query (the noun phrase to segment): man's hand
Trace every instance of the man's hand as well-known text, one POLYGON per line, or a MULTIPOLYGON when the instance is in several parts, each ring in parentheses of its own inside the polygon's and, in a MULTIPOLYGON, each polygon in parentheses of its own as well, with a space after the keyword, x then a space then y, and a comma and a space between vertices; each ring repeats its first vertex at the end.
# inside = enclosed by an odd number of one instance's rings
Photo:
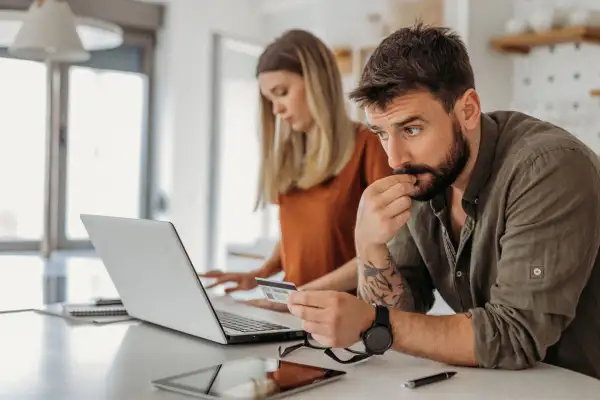
POLYGON ((345 292, 325 291, 301 291, 291 293, 288 300, 289 311, 303 320, 303 329, 307 332, 312 334, 313 338, 323 345, 336 348, 349 347, 360 340, 360 335, 371 326, 375 318, 375 308, 367 303, 345 292))
MULTIPOLYGON (((393 331, 394 344, 392 349, 411 355, 430 358, 443 363, 470 366, 478 365, 475 354, 474 328, 469 314, 462 314, 438 316, 417 314, 394 309, 390 309, 390 321, 393 331)), ((304 330, 312 334, 313 338, 323 345, 336 348, 345 348, 351 346, 360 340, 360 335, 370 327, 375 319, 375 307, 347 293, 328 291, 299 291, 290 294, 288 304, 291 313, 303 319, 304 330)))
POLYGON ((363 193, 359 204, 355 232, 356 244, 361 248, 386 244, 410 218, 411 196, 415 191, 416 178, 411 175, 392 175, 379 180, 369 186, 363 193))

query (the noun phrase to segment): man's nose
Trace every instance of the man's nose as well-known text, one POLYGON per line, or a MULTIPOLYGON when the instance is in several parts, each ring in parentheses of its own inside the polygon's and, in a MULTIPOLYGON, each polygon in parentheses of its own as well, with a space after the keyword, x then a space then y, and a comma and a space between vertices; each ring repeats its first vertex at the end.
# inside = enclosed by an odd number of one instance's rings
POLYGON ((388 162, 391 168, 395 170, 402 168, 410 161, 410 154, 407 148, 406 142, 398 138, 394 137, 396 135, 390 135, 387 144, 388 162))

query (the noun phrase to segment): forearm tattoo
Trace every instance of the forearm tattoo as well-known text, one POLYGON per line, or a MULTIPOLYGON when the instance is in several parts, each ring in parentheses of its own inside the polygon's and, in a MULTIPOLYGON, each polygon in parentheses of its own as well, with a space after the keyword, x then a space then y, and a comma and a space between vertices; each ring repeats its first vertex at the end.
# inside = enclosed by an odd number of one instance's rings
POLYGON ((414 311, 414 300, 408 282, 399 273, 391 255, 387 254, 385 265, 376 265, 370 261, 362 262, 359 258, 358 262, 359 270, 359 277, 358 294, 360 298, 367 302, 408 311, 414 311))

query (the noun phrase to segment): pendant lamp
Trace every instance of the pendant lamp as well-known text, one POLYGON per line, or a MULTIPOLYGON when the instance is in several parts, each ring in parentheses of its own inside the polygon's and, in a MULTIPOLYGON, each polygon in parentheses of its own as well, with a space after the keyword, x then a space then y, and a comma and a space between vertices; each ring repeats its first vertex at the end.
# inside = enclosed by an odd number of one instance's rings
POLYGON ((63 0, 35 0, 27 12, 17 11, 0 11, 0 46, 8 47, 9 54, 15 57, 40 61, 61 62, 73 63, 87 61, 90 57, 89 51, 110 49, 120 46, 123 41, 123 30, 115 24, 84 17, 75 17, 67 1, 63 0))

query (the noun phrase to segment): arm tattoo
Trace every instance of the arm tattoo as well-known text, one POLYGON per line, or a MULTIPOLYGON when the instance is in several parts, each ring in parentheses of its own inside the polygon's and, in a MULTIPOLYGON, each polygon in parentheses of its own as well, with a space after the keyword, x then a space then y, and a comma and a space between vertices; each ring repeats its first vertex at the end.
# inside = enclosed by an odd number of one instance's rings
POLYGON ((380 267, 368 260, 365 264, 359 259, 359 285, 358 289, 359 297, 368 302, 404 310, 409 311, 414 311, 414 302, 408 281, 401 276, 391 255, 388 252, 384 265, 380 267))
POLYGON ((391 275, 392 277, 398 274, 398 272, 394 261, 391 255, 391 254, 388 253, 386 260, 388 268, 391 270, 391 275))

